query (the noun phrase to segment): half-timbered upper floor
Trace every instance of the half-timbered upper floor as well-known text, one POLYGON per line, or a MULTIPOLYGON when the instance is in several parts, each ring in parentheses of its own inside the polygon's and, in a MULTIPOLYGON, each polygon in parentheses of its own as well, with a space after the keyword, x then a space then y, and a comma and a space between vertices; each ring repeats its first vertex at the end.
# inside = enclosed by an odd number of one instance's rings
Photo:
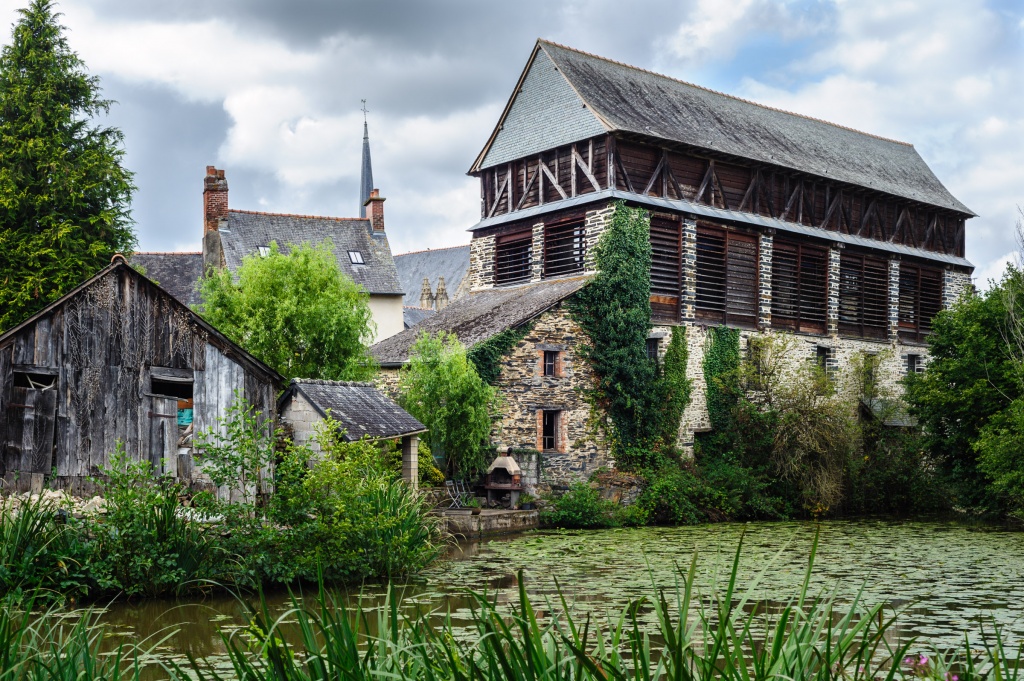
POLYGON ((495 130, 469 172, 480 178, 482 214, 477 230, 514 219, 561 209, 592 199, 615 197, 711 217, 730 217, 773 228, 805 228, 932 253, 964 258, 965 221, 974 214, 947 191, 912 146, 786 112, 776 110, 539 40, 495 130))

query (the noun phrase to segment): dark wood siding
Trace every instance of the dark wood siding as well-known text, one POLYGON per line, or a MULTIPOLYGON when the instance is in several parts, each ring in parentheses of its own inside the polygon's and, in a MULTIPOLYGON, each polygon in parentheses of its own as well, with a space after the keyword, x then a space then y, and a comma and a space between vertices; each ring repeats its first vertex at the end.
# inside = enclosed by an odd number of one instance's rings
POLYGON ((680 302, 682 252, 681 229, 681 219, 671 219, 659 216, 651 217, 650 232, 651 254, 652 258, 650 276, 652 318, 656 321, 675 322, 679 320, 680 302))
POLYGON ((913 342, 923 342, 931 331, 933 318, 942 308, 942 294, 943 274, 941 270, 904 262, 900 264, 899 335, 901 340, 913 342))
POLYGON ((755 235, 739 233, 708 225, 698 225, 697 231, 696 294, 696 316, 699 321, 751 328, 756 327, 758 316, 758 241, 755 235))
POLYGON ((817 245, 810 245, 794 241, 776 238, 773 245, 772 260, 772 288, 771 323, 773 327, 803 332, 822 334, 826 332, 828 284, 828 249, 817 245))
POLYGON ((889 332, 888 298, 889 286, 888 260, 861 253, 844 251, 840 257, 840 269, 838 323, 840 333, 847 336, 875 339, 886 339, 889 332))

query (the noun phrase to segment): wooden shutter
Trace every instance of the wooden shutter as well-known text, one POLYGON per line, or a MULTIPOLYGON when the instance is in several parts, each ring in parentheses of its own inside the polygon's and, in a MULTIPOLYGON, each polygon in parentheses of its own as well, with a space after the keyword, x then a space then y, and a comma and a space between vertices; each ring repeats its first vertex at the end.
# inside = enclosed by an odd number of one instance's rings
POLYGON ((21 492, 41 487, 44 476, 52 472, 55 441, 55 421, 58 391, 53 388, 43 390, 21 387, 12 387, 6 410, 7 427, 4 457, 4 470, 9 474, 14 474, 8 479, 8 484, 16 483, 14 490, 21 492))
POLYGON ((696 276, 697 280, 696 317, 702 321, 748 327, 755 327, 757 323, 758 301, 758 245, 756 236, 732 232, 709 226, 698 226, 696 276))
POLYGON ((652 258, 650 274, 652 318, 658 321, 676 322, 679 318, 679 302, 681 287, 681 223, 679 219, 652 218, 650 225, 650 240, 652 251, 652 258))
POLYGON ((931 331, 933 318, 942 308, 943 272, 939 270, 906 263, 900 263, 899 334, 901 340, 913 342, 923 342, 931 331))
POLYGON ((498 237, 495 254, 495 282, 499 285, 513 284, 529 280, 531 276, 532 262, 532 231, 498 237))
POLYGON ((861 254, 843 252, 840 258, 840 275, 838 320, 839 332, 844 335, 876 339, 887 339, 889 330, 888 301, 889 279, 887 260, 861 254))
POLYGON ((545 225, 544 248, 544 259, 543 276, 547 278, 582 272, 584 268, 584 261, 586 252, 585 227, 584 223, 580 221, 572 221, 559 224, 545 225))
POLYGON ((820 334, 826 332, 828 272, 828 252, 826 248, 776 239, 773 246, 772 261, 772 326, 795 331, 820 334))

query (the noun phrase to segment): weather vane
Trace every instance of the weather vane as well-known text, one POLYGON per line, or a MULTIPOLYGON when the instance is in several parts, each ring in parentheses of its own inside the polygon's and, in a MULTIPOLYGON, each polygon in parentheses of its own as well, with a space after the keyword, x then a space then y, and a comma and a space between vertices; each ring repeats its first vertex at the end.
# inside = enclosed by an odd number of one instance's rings
POLYGON ((367 116, 368 110, 366 107, 366 99, 362 99, 361 101, 363 106, 361 110, 364 114, 364 123, 366 122, 366 118, 367 116))

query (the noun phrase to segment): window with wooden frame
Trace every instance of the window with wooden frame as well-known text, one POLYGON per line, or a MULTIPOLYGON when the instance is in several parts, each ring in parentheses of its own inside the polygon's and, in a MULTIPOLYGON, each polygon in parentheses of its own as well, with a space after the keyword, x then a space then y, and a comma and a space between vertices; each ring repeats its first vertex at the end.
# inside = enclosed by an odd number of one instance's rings
POLYGON ((547 350, 543 352, 543 375, 549 377, 555 377, 560 375, 559 366, 560 363, 559 352, 547 350))
POLYGON ((888 297, 889 289, 888 260, 857 253, 843 252, 840 257, 839 303, 838 312, 838 330, 842 335, 876 339, 887 339, 889 331, 888 297))
POLYGON ((681 287, 681 220, 656 217, 650 219, 650 241, 652 252, 650 276, 652 318, 661 321, 677 321, 679 317, 679 302, 681 287))
POLYGON ((544 250, 543 277, 548 278, 583 272, 586 252, 586 235, 585 224, 579 220, 573 220, 544 226, 544 250))
POLYGON ((697 231, 696 294, 695 314, 698 321, 747 327, 755 327, 758 319, 758 238, 754 235, 734 232, 710 226, 698 225, 697 231))
POLYGON ((828 249, 824 247, 777 239, 773 243, 772 260, 772 287, 771 322, 773 327, 802 332, 821 334, 826 333, 828 282, 828 249))
POLYGON ((913 342, 923 342, 931 331, 933 318, 942 308, 943 271, 903 262, 900 266, 899 305, 899 336, 901 340, 913 342))
POLYGON ((543 451, 552 451, 559 450, 559 429, 561 412, 556 410, 543 410, 541 422, 541 442, 543 451))
POLYGON ((508 285, 528 281, 532 274, 532 231, 525 231, 514 234, 499 236, 496 241, 495 258, 495 284, 500 285, 508 285))

